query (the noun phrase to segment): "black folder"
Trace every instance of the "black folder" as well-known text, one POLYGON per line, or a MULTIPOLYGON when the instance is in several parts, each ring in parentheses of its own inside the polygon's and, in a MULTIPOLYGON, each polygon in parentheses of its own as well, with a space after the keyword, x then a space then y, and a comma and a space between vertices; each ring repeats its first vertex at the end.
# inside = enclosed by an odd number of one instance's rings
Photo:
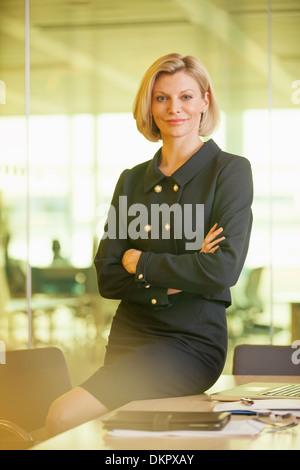
POLYGON ((126 411, 118 410, 103 419, 103 425, 106 430, 136 430, 162 432, 162 431, 203 430, 213 430, 215 431, 223 429, 230 419, 230 413, 226 412, 194 412, 142 411, 126 411))

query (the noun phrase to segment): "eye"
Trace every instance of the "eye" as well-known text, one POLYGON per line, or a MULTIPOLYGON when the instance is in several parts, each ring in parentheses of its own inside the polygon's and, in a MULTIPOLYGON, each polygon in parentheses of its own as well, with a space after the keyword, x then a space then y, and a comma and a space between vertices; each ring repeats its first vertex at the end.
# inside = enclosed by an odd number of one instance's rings
POLYGON ((167 97, 162 95, 158 96, 157 95, 156 99, 158 102, 162 102, 167 100, 167 97))
POLYGON ((184 95, 182 96, 183 100, 188 101, 192 99, 193 97, 190 95, 184 95))

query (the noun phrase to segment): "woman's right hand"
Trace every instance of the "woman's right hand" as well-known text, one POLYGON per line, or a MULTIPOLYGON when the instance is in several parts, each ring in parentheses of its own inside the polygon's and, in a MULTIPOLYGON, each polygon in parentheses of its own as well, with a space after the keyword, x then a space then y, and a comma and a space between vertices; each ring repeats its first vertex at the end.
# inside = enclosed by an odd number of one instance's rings
POLYGON ((222 233, 223 229, 221 226, 218 230, 216 228, 218 224, 216 223, 210 230, 206 236, 203 243, 200 253, 204 252, 205 253, 214 253, 219 247, 218 243, 219 243, 225 239, 225 236, 215 239, 222 233))

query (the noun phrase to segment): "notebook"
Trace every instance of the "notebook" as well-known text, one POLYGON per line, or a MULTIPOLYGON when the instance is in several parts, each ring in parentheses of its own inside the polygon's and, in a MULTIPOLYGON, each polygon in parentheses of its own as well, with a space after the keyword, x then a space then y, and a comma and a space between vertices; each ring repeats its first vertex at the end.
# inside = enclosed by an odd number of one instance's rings
POLYGON ((215 412, 208 412, 152 411, 131 411, 117 410, 102 420, 105 430, 114 430, 118 429, 129 430, 156 431, 190 430, 221 430, 230 421, 230 414, 226 412, 217 413, 215 412))
POLYGON ((241 398, 262 399, 269 399, 273 398, 284 399, 284 398, 291 399, 291 398, 295 399, 300 398, 300 384, 286 383, 275 383, 251 382, 246 384, 234 387, 234 388, 225 390, 212 394, 210 398, 220 401, 231 401, 240 400, 241 398))

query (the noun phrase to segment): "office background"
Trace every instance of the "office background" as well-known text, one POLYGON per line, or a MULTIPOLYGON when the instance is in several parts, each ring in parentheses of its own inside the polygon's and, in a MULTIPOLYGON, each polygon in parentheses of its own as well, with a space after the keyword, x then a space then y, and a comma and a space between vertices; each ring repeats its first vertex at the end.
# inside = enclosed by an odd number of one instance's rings
POLYGON ((229 352, 225 372, 231 372, 232 349, 239 343, 289 344, 300 336, 292 325, 292 302, 300 302, 300 156, 299 135, 300 113, 300 0, 66 0, 0 0, 0 339, 8 349, 57 345, 64 350, 74 384, 83 380, 102 363, 105 345, 116 303, 99 297, 92 263, 116 180, 123 169, 151 158, 159 146, 146 141, 137 131, 131 113, 132 103, 139 83, 146 69, 157 57, 172 52, 197 55, 210 71, 222 112, 221 126, 213 137, 224 150, 246 156, 252 163, 255 189, 253 233, 247 261, 238 285, 233 290, 233 306, 228 310, 229 352))

